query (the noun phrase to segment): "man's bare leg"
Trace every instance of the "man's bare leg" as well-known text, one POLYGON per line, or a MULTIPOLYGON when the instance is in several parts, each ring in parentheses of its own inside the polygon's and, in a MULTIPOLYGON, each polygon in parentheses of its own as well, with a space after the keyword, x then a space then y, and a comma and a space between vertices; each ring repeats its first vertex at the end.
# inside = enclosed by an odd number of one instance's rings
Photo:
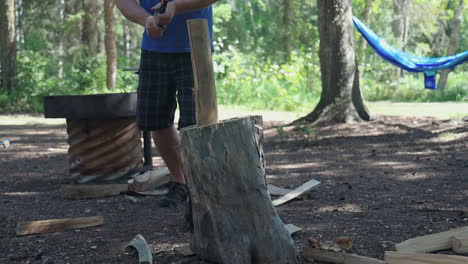
POLYGON ((180 141, 177 130, 173 127, 168 128, 155 131, 152 133, 154 141, 158 149, 161 156, 168 168, 171 173, 173 181, 177 183, 185 184, 185 180, 181 164, 180 153, 180 141))

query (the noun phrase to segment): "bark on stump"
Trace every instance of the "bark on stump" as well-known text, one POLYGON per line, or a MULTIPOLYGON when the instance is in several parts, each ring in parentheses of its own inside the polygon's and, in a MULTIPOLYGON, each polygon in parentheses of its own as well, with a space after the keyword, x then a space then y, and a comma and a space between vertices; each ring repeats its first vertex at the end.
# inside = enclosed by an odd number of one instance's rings
POLYGON ((267 263, 272 264, 301 263, 293 241, 276 212, 272 204, 265 179, 263 151, 262 144, 263 133, 261 116, 254 116, 229 120, 216 124, 206 126, 185 128, 181 130, 181 151, 182 161, 191 198, 194 228, 191 244, 192 251, 203 259, 217 263, 230 264, 267 263))

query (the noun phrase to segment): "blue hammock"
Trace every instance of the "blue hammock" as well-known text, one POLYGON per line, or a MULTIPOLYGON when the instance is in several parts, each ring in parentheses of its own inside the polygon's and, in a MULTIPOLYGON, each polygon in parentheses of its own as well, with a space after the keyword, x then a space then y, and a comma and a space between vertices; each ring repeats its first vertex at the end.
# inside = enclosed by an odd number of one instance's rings
POLYGON ((353 17, 354 24, 359 31, 369 44, 382 58, 401 68, 411 72, 424 72, 425 78, 425 88, 432 89, 437 89, 435 78, 436 73, 439 71, 451 68, 468 61, 468 50, 458 54, 446 57, 432 58, 417 56, 403 52, 391 46, 387 43, 368 27, 355 17, 353 17))

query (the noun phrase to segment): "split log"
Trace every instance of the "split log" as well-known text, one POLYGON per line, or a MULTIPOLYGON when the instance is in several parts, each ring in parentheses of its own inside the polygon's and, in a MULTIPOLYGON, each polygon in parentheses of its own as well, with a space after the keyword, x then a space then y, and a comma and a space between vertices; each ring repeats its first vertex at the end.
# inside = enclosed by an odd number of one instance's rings
POLYGON ((153 170, 148 171, 143 174, 136 177, 128 181, 129 185, 129 190, 136 193, 140 192, 144 192, 149 190, 153 190, 170 182, 171 182, 171 175, 169 169, 166 167, 164 168, 153 171, 153 170))
POLYGON ((61 185, 61 189, 62 197, 66 199, 82 199, 91 198, 104 197, 118 195, 121 193, 124 193, 128 191, 128 184, 104 184, 100 185, 78 184, 64 184, 66 185, 61 185))
POLYGON ((413 238, 400 243, 395 245, 396 251, 401 252, 424 253, 432 252, 441 250, 450 249, 452 246, 450 241, 450 237, 456 235, 468 234, 468 226, 464 226, 466 227, 459 228, 444 232, 437 233, 429 235, 413 238))
POLYGON ((208 29, 208 23, 206 19, 189 19, 187 23, 191 48, 192 67, 194 78, 194 93, 196 100, 196 122, 198 126, 206 125, 218 122, 218 113, 216 97, 216 92, 213 63, 211 56, 211 50, 210 39, 208 29))
POLYGON ((231 264, 245 264, 254 263, 258 264, 301 263, 299 256, 292 239, 278 215, 270 199, 265 178, 262 142, 263 133, 261 116, 234 119, 211 125, 199 127, 189 127, 181 130, 181 155, 183 167, 190 192, 192 207, 194 230, 191 242, 191 249, 202 259, 218 263, 231 264))
POLYGON ((139 234, 126 246, 128 247, 132 247, 136 249, 138 253, 139 259, 139 263, 142 264, 151 264, 153 263, 152 254, 144 237, 140 234, 139 234))
POLYGON ((284 196, 291 192, 293 190, 278 187, 270 184, 267 185, 269 191, 271 195, 280 196, 284 196))
POLYGON ((313 248, 309 246, 305 246, 303 250, 305 257, 313 259, 315 261, 328 262, 338 264, 387 264, 387 262, 380 260, 363 256, 353 254, 349 254, 340 252, 336 252, 318 248, 313 248))
POLYGON ((459 256, 451 255, 437 254, 415 253, 399 252, 385 251, 385 260, 390 264, 468 264, 468 257, 459 256))
POLYGON ((463 254, 467 254, 468 252, 468 234, 460 234, 462 235, 457 235, 450 237, 452 248, 456 253, 463 254))
POLYGON ((56 219, 36 221, 26 222, 21 222, 17 224, 16 232, 17 236, 22 236, 27 235, 48 233, 59 232, 71 229, 75 229, 91 227, 99 226, 104 223, 104 218, 101 216, 93 216, 95 217, 75 218, 56 219))
POLYGON ((286 195, 278 199, 273 201, 273 205, 275 206, 279 206, 289 201, 298 197, 311 190, 320 184, 320 182, 315 180, 310 180, 286 195))

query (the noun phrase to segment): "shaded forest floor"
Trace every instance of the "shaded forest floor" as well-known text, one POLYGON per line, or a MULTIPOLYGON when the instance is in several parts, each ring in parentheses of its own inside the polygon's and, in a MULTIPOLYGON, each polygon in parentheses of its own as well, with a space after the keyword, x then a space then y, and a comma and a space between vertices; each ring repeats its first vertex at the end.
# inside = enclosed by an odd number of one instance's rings
MULTIPOLYGON (((371 257, 383 258, 383 252, 394 244, 413 237, 446 230, 468 224, 468 122, 460 120, 438 120, 433 118, 379 117, 374 121, 358 124, 315 127, 292 127, 265 129, 265 147, 268 182, 278 186, 294 188, 311 179, 319 180, 323 183, 311 192, 308 200, 295 200, 276 209, 283 221, 304 228, 294 239, 300 250, 309 236, 324 242, 342 235, 353 238, 353 248, 350 252, 371 257)), ((157 197, 135 196, 136 202, 123 195, 85 200, 65 200, 60 197, 59 185, 68 178, 66 132, 64 124, 30 123, 18 125, 0 125, 0 139, 8 137, 12 144, 8 149, 0 148, 0 263, 71 263, 138 263, 135 253, 124 248, 136 234, 142 234, 150 245, 155 263, 203 263, 195 258, 183 259, 172 254, 172 247, 189 242, 189 236, 183 228, 183 209, 159 209, 157 197), (106 223, 101 227, 22 237, 15 237, 16 222, 59 218, 103 215, 106 223)), ((155 156, 155 165, 162 166, 161 160, 155 156)))

